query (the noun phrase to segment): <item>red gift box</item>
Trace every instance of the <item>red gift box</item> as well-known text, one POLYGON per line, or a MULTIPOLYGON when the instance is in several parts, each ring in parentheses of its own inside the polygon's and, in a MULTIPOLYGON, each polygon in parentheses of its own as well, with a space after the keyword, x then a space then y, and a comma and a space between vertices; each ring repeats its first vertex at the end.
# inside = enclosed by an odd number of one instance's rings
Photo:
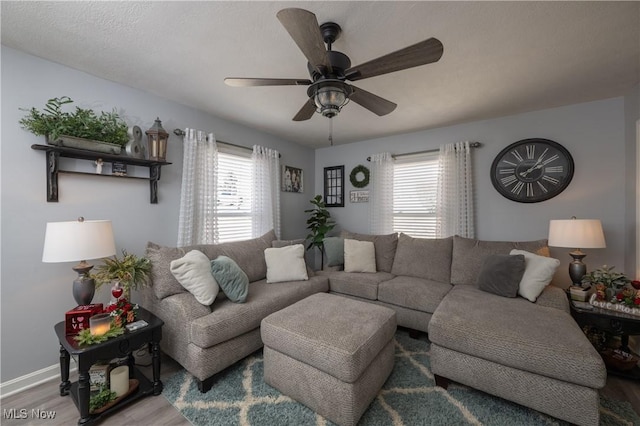
POLYGON ((76 335, 81 331, 90 327, 89 318, 94 315, 99 314, 103 312, 103 303, 97 304, 81 305, 65 313, 65 321, 66 335, 76 335))

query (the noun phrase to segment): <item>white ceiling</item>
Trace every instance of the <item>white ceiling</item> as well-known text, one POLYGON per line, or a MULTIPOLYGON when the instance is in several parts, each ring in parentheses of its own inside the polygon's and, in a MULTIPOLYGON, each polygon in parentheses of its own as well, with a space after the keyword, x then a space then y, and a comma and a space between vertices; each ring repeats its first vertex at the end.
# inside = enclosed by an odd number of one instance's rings
POLYGON ((334 144, 338 144, 622 95, 640 81, 640 2, 384 2, 362 1, 260 2, 93 2, 53 2, 1 1, 2 44, 111 80, 144 90, 310 147, 327 146, 329 120, 316 113, 311 120, 296 123, 291 120, 306 100, 306 86, 237 88, 224 85, 224 77, 308 78, 305 58, 277 19, 276 12, 287 7, 300 7, 315 13, 319 22, 335 21, 344 31, 332 48, 350 56, 353 66, 434 36, 444 44, 444 54, 440 62, 355 82, 360 87, 399 104, 397 110, 381 118, 351 102, 334 120, 334 144))

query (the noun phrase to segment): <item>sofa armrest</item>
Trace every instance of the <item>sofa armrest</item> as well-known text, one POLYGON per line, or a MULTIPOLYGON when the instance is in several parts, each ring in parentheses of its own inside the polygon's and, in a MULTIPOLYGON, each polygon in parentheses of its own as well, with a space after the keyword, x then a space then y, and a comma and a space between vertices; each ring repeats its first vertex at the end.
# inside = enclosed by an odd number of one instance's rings
POLYGON ((560 288, 553 285, 547 285, 535 302, 537 305, 554 308, 570 313, 569 301, 564 290, 560 288))

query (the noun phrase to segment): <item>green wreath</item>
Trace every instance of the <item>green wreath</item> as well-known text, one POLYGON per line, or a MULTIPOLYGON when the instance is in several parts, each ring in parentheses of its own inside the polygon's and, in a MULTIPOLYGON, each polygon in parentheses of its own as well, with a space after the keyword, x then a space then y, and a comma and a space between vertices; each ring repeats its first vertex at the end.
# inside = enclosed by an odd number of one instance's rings
POLYGON ((358 165, 351 171, 350 176, 350 181, 352 185, 356 188, 362 188, 366 187, 369 183, 370 177, 370 172, 368 168, 362 165, 358 165), (358 174, 361 173, 365 176, 360 180, 358 180, 358 174))

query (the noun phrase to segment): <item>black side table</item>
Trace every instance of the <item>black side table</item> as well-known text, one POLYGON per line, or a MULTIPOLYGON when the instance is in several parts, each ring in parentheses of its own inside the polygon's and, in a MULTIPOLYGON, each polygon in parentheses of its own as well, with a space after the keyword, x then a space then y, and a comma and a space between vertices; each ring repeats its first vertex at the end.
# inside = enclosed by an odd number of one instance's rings
POLYGON ((80 346, 73 336, 65 336, 65 321, 57 323, 54 328, 60 343, 60 364, 61 374, 60 395, 64 396, 70 394, 80 413, 79 425, 88 425, 118 409, 135 401, 140 398, 151 394, 158 395, 162 392, 163 386, 160 380, 160 370, 161 364, 159 343, 162 337, 162 331, 163 321, 145 309, 140 308, 136 319, 143 319, 149 324, 145 327, 134 331, 127 331, 122 335, 98 344, 80 346), (114 406, 99 414, 89 414, 90 384, 89 368, 98 361, 124 357, 128 358, 130 379, 136 379, 140 382, 138 390, 114 406), (153 378, 152 382, 135 367, 133 352, 147 344, 152 352, 152 366, 153 378), (77 357, 79 377, 78 382, 70 383, 69 378, 70 356, 77 357))
MULTIPOLYGON (((593 309, 586 309, 575 306, 570 301, 571 314, 578 324, 582 327, 590 325, 600 330, 621 336, 622 349, 629 352, 628 341, 629 335, 640 335, 640 317, 616 311, 601 308, 593 306, 593 309)), ((608 368, 608 372, 614 375, 633 379, 640 380, 640 367, 636 366, 629 371, 619 371, 608 368)))

